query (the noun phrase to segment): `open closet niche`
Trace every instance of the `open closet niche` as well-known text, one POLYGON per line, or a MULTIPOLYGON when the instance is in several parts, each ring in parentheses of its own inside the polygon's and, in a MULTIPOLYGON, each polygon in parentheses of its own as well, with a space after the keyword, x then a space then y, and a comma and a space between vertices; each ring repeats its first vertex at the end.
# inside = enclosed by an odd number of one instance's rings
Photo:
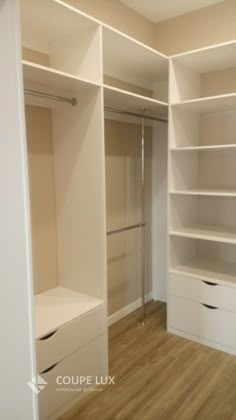
MULTIPOLYGON (((107 214, 107 231, 111 232, 127 227, 136 226, 142 222, 142 192, 141 131, 141 121, 130 117, 125 121, 113 119, 112 115, 107 113, 105 121, 106 190, 107 214)), ((107 236, 108 268, 108 313, 111 317, 115 313, 121 311, 129 305, 140 305, 142 278, 142 229, 138 227, 132 229, 115 233, 107 236)), ((146 287, 146 296, 152 292, 151 260, 152 214, 152 127, 146 125, 145 130, 145 172, 146 242, 146 265, 145 269, 146 287)))
POLYGON ((21 4, 23 52, 23 68, 25 95, 25 105, 30 191, 35 315, 35 331, 37 366, 37 371, 48 384, 45 390, 39 396, 40 419, 44 419, 71 401, 79 392, 57 392, 56 377, 66 375, 90 376, 94 377, 108 374, 107 337, 107 302, 106 269, 104 146, 103 98, 101 83, 101 27, 75 10, 57 1, 28 1, 22 0, 21 4))
MULTIPOLYGON (((162 257, 159 245, 158 229, 163 222, 162 217, 166 211, 166 200, 157 201, 157 190, 161 191, 161 180, 166 169, 161 165, 160 149, 162 148, 167 160, 167 136, 166 125, 168 110, 167 100, 168 94, 168 61, 165 56, 135 40, 105 25, 103 25, 103 69, 105 116, 106 189, 107 217, 108 287, 108 311, 111 323, 140 306, 144 294, 146 302, 153 297, 166 298, 161 292, 165 287, 165 262, 162 266, 158 263, 162 257), (142 184, 142 136, 144 140, 144 191, 142 184), (149 120, 146 116, 162 118, 163 121, 149 120), (140 114, 144 115, 144 133, 142 133, 142 119, 140 114), (159 287, 159 296, 155 288, 159 287), (144 227, 138 226, 144 222, 144 227), (163 171, 162 175, 156 172, 163 171), (143 258, 143 246, 145 249, 143 258), (145 284, 143 289, 143 279, 145 284)), ((166 261, 165 254, 162 261, 166 261)))
POLYGON ((236 277, 236 225, 235 221, 236 199, 236 180, 235 176, 236 158, 236 132, 235 128, 236 106, 236 54, 236 42, 231 42, 175 56, 170 60, 169 165, 169 302, 168 309, 169 331, 200 341, 217 348, 235 354, 236 342, 232 340, 230 332, 236 328, 235 308, 232 304, 230 294, 235 295, 236 277), (183 314, 185 310, 196 314, 185 318, 183 314), (229 331, 224 327, 230 325, 229 331), (193 306, 192 301, 198 302, 193 306))

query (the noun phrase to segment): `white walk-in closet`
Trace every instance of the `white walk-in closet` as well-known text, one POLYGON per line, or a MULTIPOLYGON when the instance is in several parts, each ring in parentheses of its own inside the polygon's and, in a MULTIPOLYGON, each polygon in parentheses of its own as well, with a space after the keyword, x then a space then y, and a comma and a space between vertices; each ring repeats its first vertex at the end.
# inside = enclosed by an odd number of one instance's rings
POLYGON ((152 299, 167 302, 167 332, 236 355, 236 176, 236 76, 236 42, 230 42, 168 57, 156 50, 59 0, 0 0, 0 53, 2 58, 0 69, 0 150, 1 250, 0 276, 4 278, 2 310, 4 314, 2 343, 4 356, 3 377, 8 379, 3 394, 3 412, 10 412, 13 403, 8 395, 15 394, 18 420, 56 419, 81 400, 85 394, 83 386, 78 393, 77 384, 58 384, 58 377, 92 377, 89 386, 96 386, 96 378, 109 376, 108 327, 139 307, 144 307, 138 323, 145 322, 145 304, 152 299), (14 361, 10 351, 14 346, 17 352, 14 361))

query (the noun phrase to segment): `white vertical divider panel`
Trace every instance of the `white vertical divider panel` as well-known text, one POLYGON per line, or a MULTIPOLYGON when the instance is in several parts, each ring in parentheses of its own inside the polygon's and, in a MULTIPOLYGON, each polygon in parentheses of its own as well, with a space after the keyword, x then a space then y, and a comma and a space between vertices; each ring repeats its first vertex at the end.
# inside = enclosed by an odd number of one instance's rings
POLYGON ((99 74, 101 74, 101 116, 102 121, 101 130, 101 180, 102 202, 102 218, 101 223, 103 232, 102 237, 104 245, 104 279, 103 288, 105 308, 106 318, 106 331, 104 335, 104 361, 106 368, 106 372, 108 376, 109 372, 109 354, 108 331, 108 291, 107 256, 108 258, 107 249, 107 240, 106 231, 107 227, 106 206, 106 183, 105 150, 105 114, 104 105, 105 107, 104 99, 103 76, 104 75, 103 62, 103 30, 102 25, 99 25, 98 31, 99 41, 99 47, 100 55, 98 63, 99 67, 99 74))
POLYGON ((195 71, 172 59, 170 61, 170 70, 172 81, 172 88, 169 83, 169 93, 171 98, 171 102, 177 102, 195 98, 200 97, 201 89, 201 78, 200 74, 195 71))
POLYGON ((105 195, 103 175, 103 131, 101 87, 80 90, 77 96, 78 100, 77 106, 73 107, 66 105, 60 106, 53 110, 54 154, 57 222, 58 264, 59 285, 104 300, 105 292, 106 262, 105 241, 105 230, 104 215, 105 195))
MULTIPOLYGON (((152 247, 152 285, 153 297, 155 300, 166 301, 166 290, 167 268, 167 161, 168 143, 167 139, 168 129, 168 124, 161 122, 153 122, 153 138, 152 151, 153 155, 152 162, 152 222, 153 226, 152 247)), ((153 93, 154 97, 160 95, 167 100, 168 92, 168 82, 156 82, 153 88, 153 93)))
POLYGON ((63 71, 68 72, 83 79, 97 83, 100 83, 102 79, 101 68, 101 64, 100 62, 101 58, 99 40, 99 33, 100 29, 99 25, 94 25, 94 27, 82 32, 78 34, 75 34, 60 41, 60 43, 57 42, 52 49, 50 57, 50 63, 53 67, 58 68, 63 71))
POLYGON ((168 149, 167 142, 167 132, 168 124, 161 122, 155 122, 153 128, 153 162, 152 173, 153 181, 152 204, 153 235, 152 240, 152 272, 153 296, 155 300, 166 301, 166 290, 167 268, 167 198, 167 153, 168 149))
POLYGON ((1 418, 9 420, 23 419, 28 420, 38 419, 36 398, 31 389, 27 386, 27 382, 35 375, 35 363, 32 321, 33 320, 32 307, 33 294, 32 289, 32 274, 29 201, 27 159, 24 119, 24 109, 21 66, 19 18, 18 1, 0 0, 0 56, 2 57, 0 69, 0 196, 1 207, 0 228, 1 233, 0 238, 1 259, 0 266, 1 289, 0 300, 1 336, 1 355, 0 372, 2 384, 1 389, 1 418))

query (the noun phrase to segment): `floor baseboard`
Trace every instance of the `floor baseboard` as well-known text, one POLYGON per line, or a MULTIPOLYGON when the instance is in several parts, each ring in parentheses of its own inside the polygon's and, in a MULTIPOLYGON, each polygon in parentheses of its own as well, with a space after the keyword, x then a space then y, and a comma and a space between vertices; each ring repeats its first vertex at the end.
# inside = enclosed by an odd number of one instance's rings
MULTIPOLYGON (((121 309, 108 317, 108 325, 110 326, 115 323, 117 322, 134 311, 142 306, 142 299, 140 298, 135 301, 121 309)), ((145 301, 146 303, 153 299, 153 297, 152 293, 150 293, 145 296, 145 301)))

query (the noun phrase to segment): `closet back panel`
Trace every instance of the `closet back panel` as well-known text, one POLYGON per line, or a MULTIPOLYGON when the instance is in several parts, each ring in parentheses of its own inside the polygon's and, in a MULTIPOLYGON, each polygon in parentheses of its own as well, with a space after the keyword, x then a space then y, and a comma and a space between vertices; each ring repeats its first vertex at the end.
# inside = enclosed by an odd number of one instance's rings
POLYGON ((26 122, 29 170, 30 190, 32 236, 33 254, 34 288, 35 293, 40 293, 57 286, 57 251, 56 216, 55 190, 54 179, 53 137, 52 132, 52 117, 50 109, 27 105, 26 108, 26 122))
MULTIPOLYGON (((177 266, 181 264, 186 264, 191 263, 191 260, 198 259, 202 259, 211 261, 215 262, 215 265, 218 266, 223 263, 234 264, 234 277, 235 275, 235 268, 236 258, 235 256, 236 246, 229 244, 210 241, 199 240, 179 237, 173 237, 171 241, 170 248, 170 258, 171 268, 175 268, 177 266)), ((227 269, 225 269, 225 274, 227 274, 227 269)), ((228 269, 229 272, 229 266, 228 269)))
POLYGON ((232 144, 236 144, 236 131, 235 126, 236 110, 224 112, 218 112, 202 114, 192 112, 178 109, 170 109, 170 119, 171 123, 169 128, 170 132, 170 148, 178 147, 199 146, 213 145, 232 144))
POLYGON ((206 73, 202 75, 201 84, 201 96, 211 96, 224 94, 236 92, 236 68, 234 67, 224 70, 206 73))
MULTIPOLYGON (((105 124, 106 166, 106 189, 107 211, 107 231, 139 223, 141 220, 141 128, 140 123, 135 124, 127 122, 115 121, 106 119, 105 124)), ((107 244, 108 250, 108 298, 109 314, 112 314, 137 300, 141 295, 141 229, 136 229, 130 231, 121 233, 108 237, 107 244)), ((149 126, 145 128, 146 150, 146 211, 147 227, 146 231, 147 247, 147 264, 146 268, 147 288, 147 292, 151 292, 151 231, 152 219, 151 221, 152 161, 151 157, 152 151, 152 130, 149 126)))
POLYGON ((232 227, 236 227, 236 220, 235 216, 236 212, 236 202, 235 198, 229 197, 216 197, 198 196, 200 197, 190 196, 174 195, 169 199, 171 200, 170 223, 171 229, 186 227, 194 225, 215 225, 232 227))

